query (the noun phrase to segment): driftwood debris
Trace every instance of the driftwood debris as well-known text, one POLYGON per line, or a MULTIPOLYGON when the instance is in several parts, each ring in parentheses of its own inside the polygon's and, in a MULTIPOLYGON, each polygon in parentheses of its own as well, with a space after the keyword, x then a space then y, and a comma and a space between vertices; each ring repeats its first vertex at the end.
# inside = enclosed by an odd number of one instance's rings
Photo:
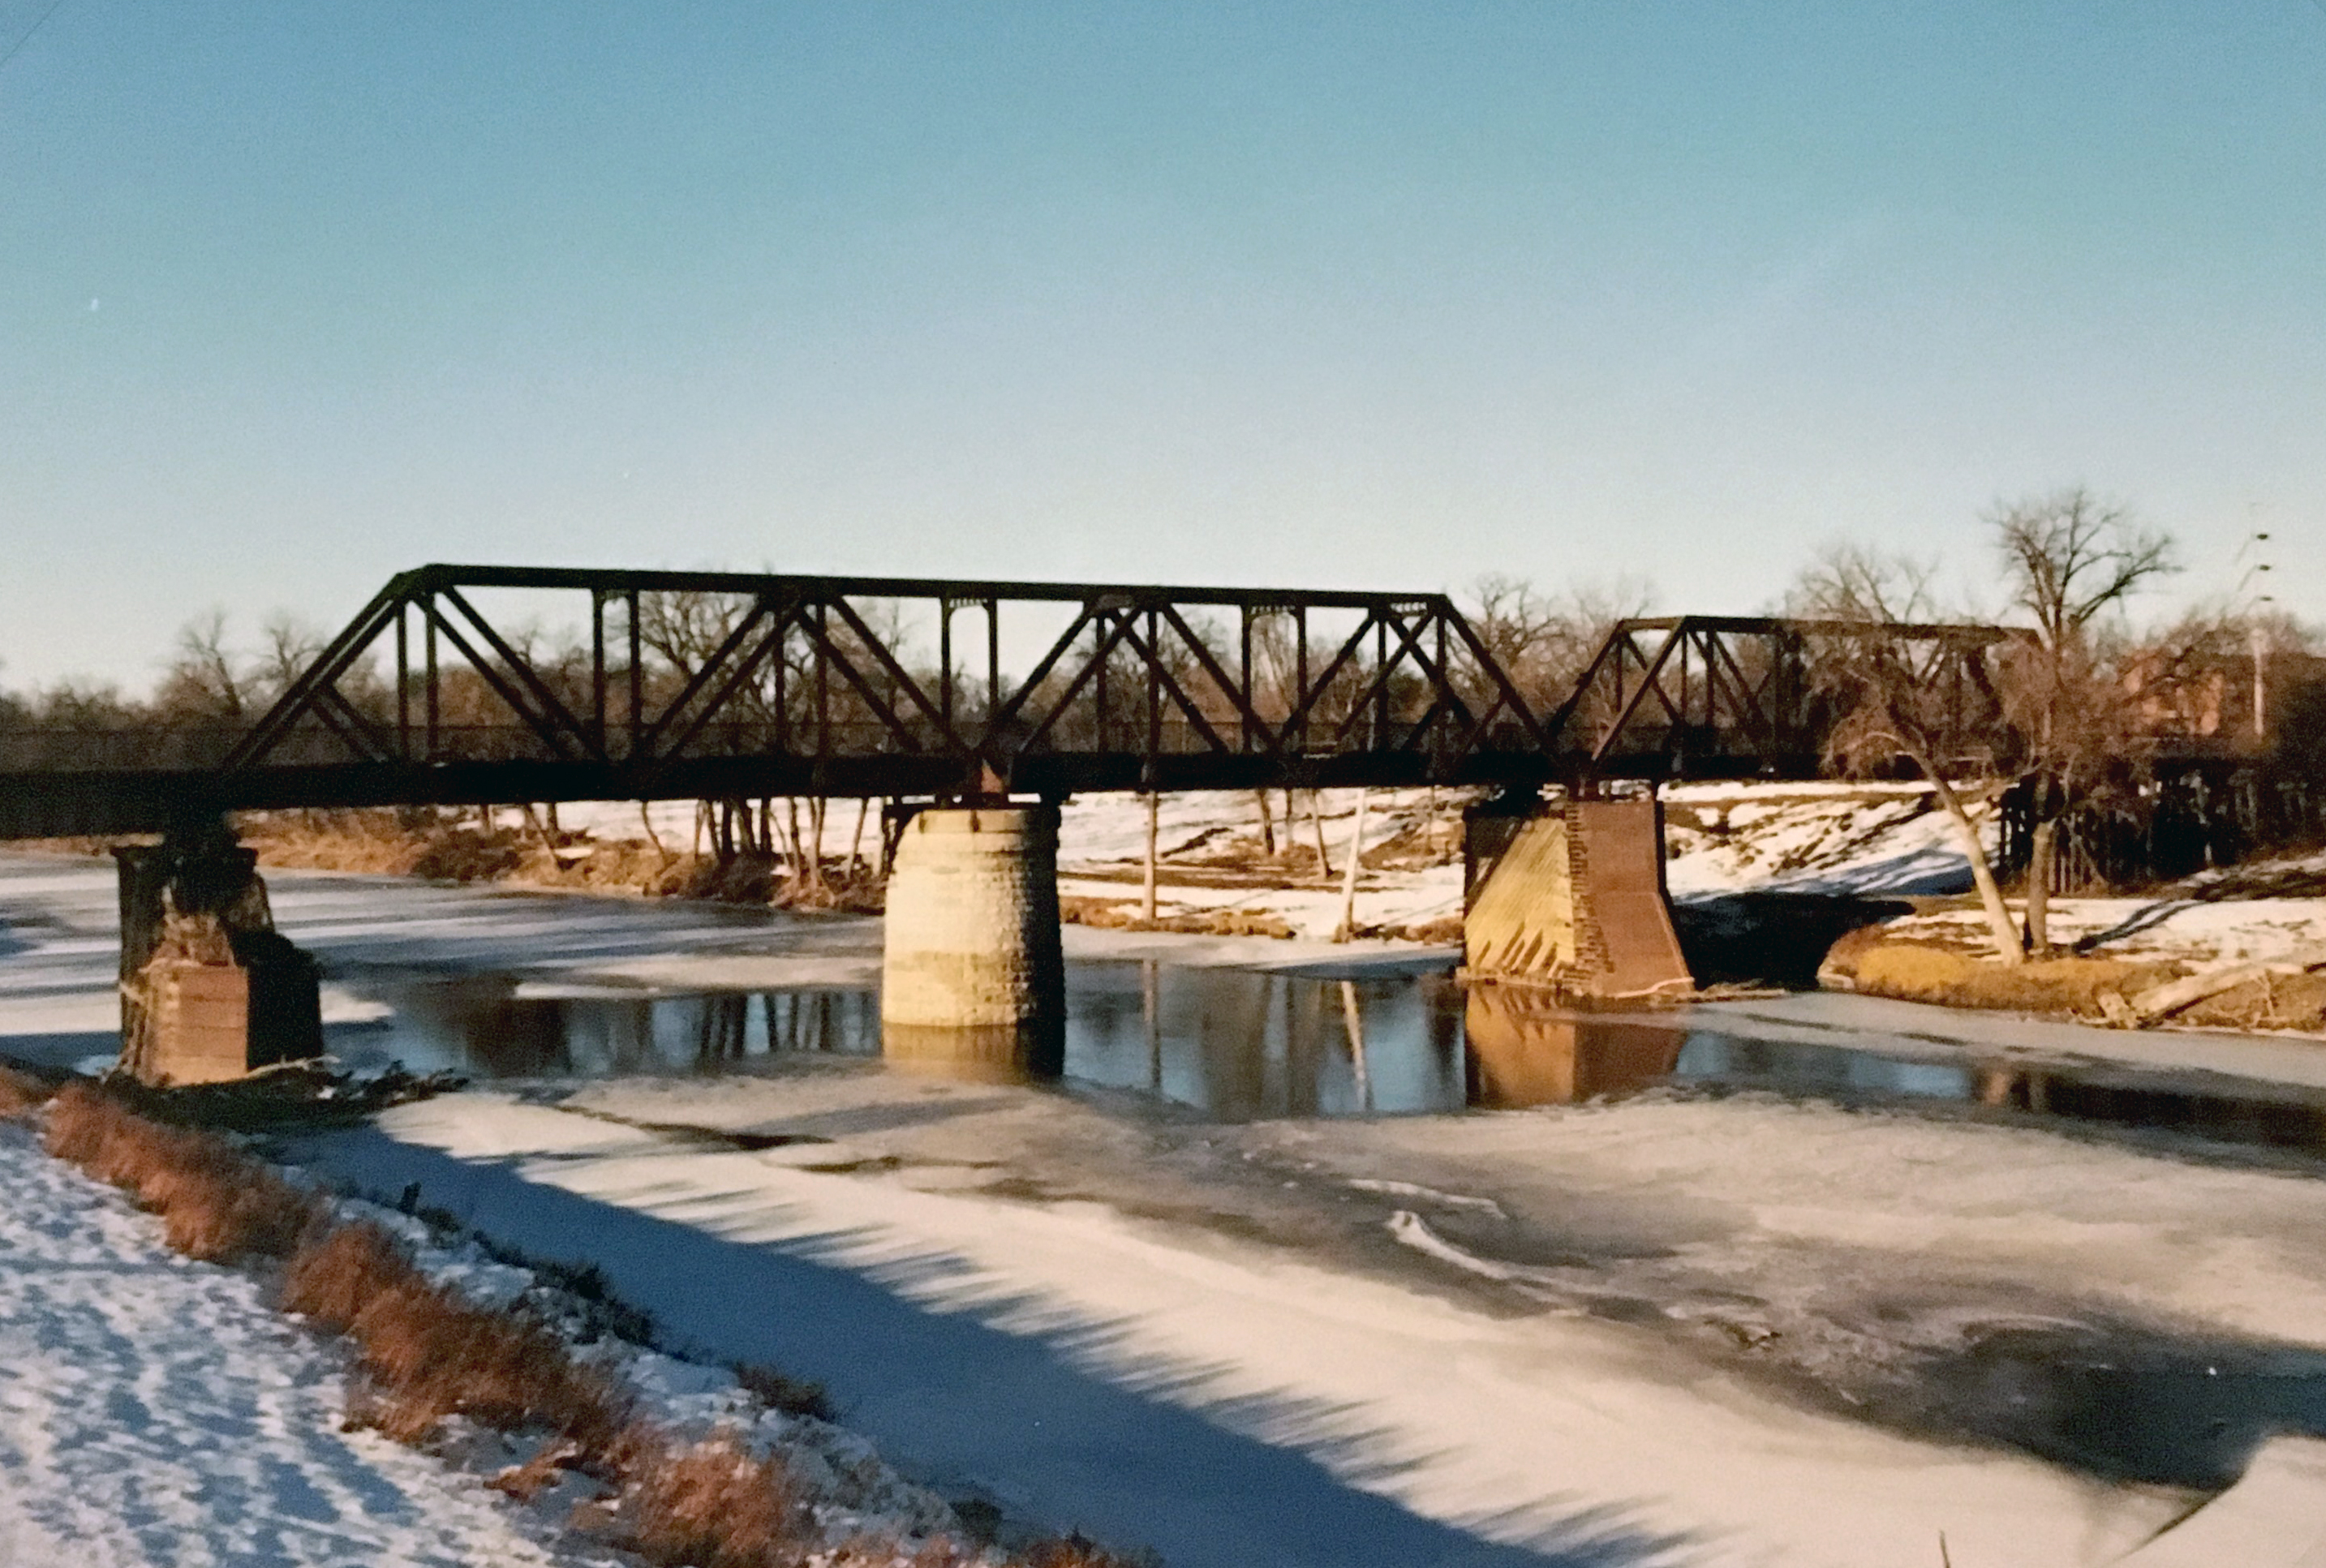
POLYGON ((2156 1023, 2210 997, 2273 975, 2298 975, 2326 968, 2326 944, 2310 944, 2275 959, 2214 968, 2152 988, 2130 998, 2127 1005, 2135 1026, 2156 1023))

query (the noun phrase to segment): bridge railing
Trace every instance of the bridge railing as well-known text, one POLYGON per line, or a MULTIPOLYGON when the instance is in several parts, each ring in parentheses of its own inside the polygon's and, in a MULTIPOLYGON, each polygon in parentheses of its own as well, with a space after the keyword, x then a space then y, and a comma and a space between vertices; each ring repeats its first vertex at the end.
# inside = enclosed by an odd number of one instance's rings
POLYGON ((73 773, 110 774, 132 771, 219 770, 248 730, 247 724, 191 724, 174 723, 108 728, 20 726, 0 727, 0 773, 73 773))

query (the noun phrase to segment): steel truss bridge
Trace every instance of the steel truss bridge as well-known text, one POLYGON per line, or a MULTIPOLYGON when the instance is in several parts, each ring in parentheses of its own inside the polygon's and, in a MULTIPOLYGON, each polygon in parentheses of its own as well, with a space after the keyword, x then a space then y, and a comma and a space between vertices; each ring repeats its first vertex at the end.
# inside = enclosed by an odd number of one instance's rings
POLYGON ((1113 789, 1481 785, 1814 775, 1827 714, 1809 679, 1807 652, 1818 638, 1879 635, 1909 642, 1968 737, 1995 722, 1982 655, 2005 632, 1979 626, 1868 626, 1778 619, 1690 617, 1621 622, 1577 677, 1529 676, 1525 650, 1497 652, 1446 595, 427 565, 393 579, 254 721, 0 730, 0 838, 153 830, 220 810, 805 795, 968 798, 1113 789), (553 644, 538 631, 547 604, 556 626, 585 628, 553 644), (1028 661, 1021 675, 1005 670, 1004 644, 1028 661))

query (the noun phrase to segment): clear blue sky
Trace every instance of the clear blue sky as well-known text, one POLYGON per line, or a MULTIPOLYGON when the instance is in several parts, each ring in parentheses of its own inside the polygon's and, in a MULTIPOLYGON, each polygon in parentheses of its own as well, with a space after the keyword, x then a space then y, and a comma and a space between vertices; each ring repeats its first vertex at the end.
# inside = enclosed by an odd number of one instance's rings
MULTIPOLYGON (((1977 516, 1995 498, 2081 479, 2182 534, 2192 567, 2178 591, 2226 590, 2241 541, 2265 528, 2286 608, 2326 619, 2326 14, 2319 0, 2089 0, 2078 4, 291 4, 66 0, 0 74, 0 683, 87 672, 144 685, 185 618, 223 605, 247 632, 277 606, 335 626, 396 569, 437 559, 1430 588, 1502 571, 1546 585, 1645 575, 1667 608, 1744 611, 1769 603, 1818 542, 1843 536, 1947 555, 1966 586, 1990 580, 1977 516)), ((33 24, 49 0, 0 0, 0 48, 33 24)))

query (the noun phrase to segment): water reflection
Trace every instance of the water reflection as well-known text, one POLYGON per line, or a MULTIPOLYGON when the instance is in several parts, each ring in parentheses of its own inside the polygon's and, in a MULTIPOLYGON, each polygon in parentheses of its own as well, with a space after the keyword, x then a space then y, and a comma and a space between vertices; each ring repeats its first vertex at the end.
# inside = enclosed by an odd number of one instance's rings
POLYGON ((755 1055, 805 1051, 870 1055, 879 1052, 878 999, 871 993, 835 990, 678 995, 539 994, 507 977, 478 976, 386 988, 377 993, 395 1010, 384 1025, 334 1030, 334 1052, 358 1063, 399 1060, 416 1071, 452 1071, 492 1078, 589 1076, 726 1071, 755 1055))
POLYGON ((1532 993, 1506 987, 1480 987, 1471 989, 1465 1017, 1468 1048, 1467 1102, 1477 1107, 1503 1108, 1569 1103, 1642 1090, 1670 1077, 1678 1068, 1690 1035, 1669 1025, 1608 1020, 1561 1012, 1532 993))
POLYGON ((823 988, 672 996, 573 988, 558 993, 488 975, 376 991, 393 1009, 381 1024, 333 1027, 330 1044, 344 1061, 508 1078, 735 1072, 795 1053, 884 1058, 898 1068, 988 1081, 1057 1078, 1144 1093, 1223 1120, 1437 1112, 1587 1102, 1667 1086, 1717 1092, 1754 1090, 1851 1104, 1962 1106, 1975 1114, 2030 1115, 2120 1128, 2165 1129, 2219 1141, 2326 1153, 2326 1094, 2225 1082, 2218 1094, 2114 1068, 2035 1069, 1689 1029, 1675 1022, 1562 1012, 1546 998, 1507 988, 1459 988, 1444 974, 1348 978, 1173 968, 1145 960, 1070 965, 1064 1032, 882 1030, 876 992, 823 988))
POLYGON ((1227 1119, 1452 1110, 1465 1104, 1459 993, 1444 976, 1329 980, 1255 971, 1178 970, 1128 960, 1071 967, 1065 1071, 1070 1077, 1110 1087, 1142 1090, 1227 1119))
POLYGON ((1065 1044, 1060 1028, 1055 1021, 1019 1026, 981 1026, 951 1029, 889 1024, 882 1031, 879 1054, 892 1068, 971 1082, 1026 1082, 1059 1077, 1065 1069, 1065 1044))
POLYGON ((2206 1094, 2099 1076, 1992 1067, 1976 1072, 1977 1097, 1982 1103, 2057 1118, 2171 1131, 2214 1140, 2280 1148, 2326 1151, 2326 1103, 2293 1095, 2273 1099, 2235 1094, 2206 1094))

